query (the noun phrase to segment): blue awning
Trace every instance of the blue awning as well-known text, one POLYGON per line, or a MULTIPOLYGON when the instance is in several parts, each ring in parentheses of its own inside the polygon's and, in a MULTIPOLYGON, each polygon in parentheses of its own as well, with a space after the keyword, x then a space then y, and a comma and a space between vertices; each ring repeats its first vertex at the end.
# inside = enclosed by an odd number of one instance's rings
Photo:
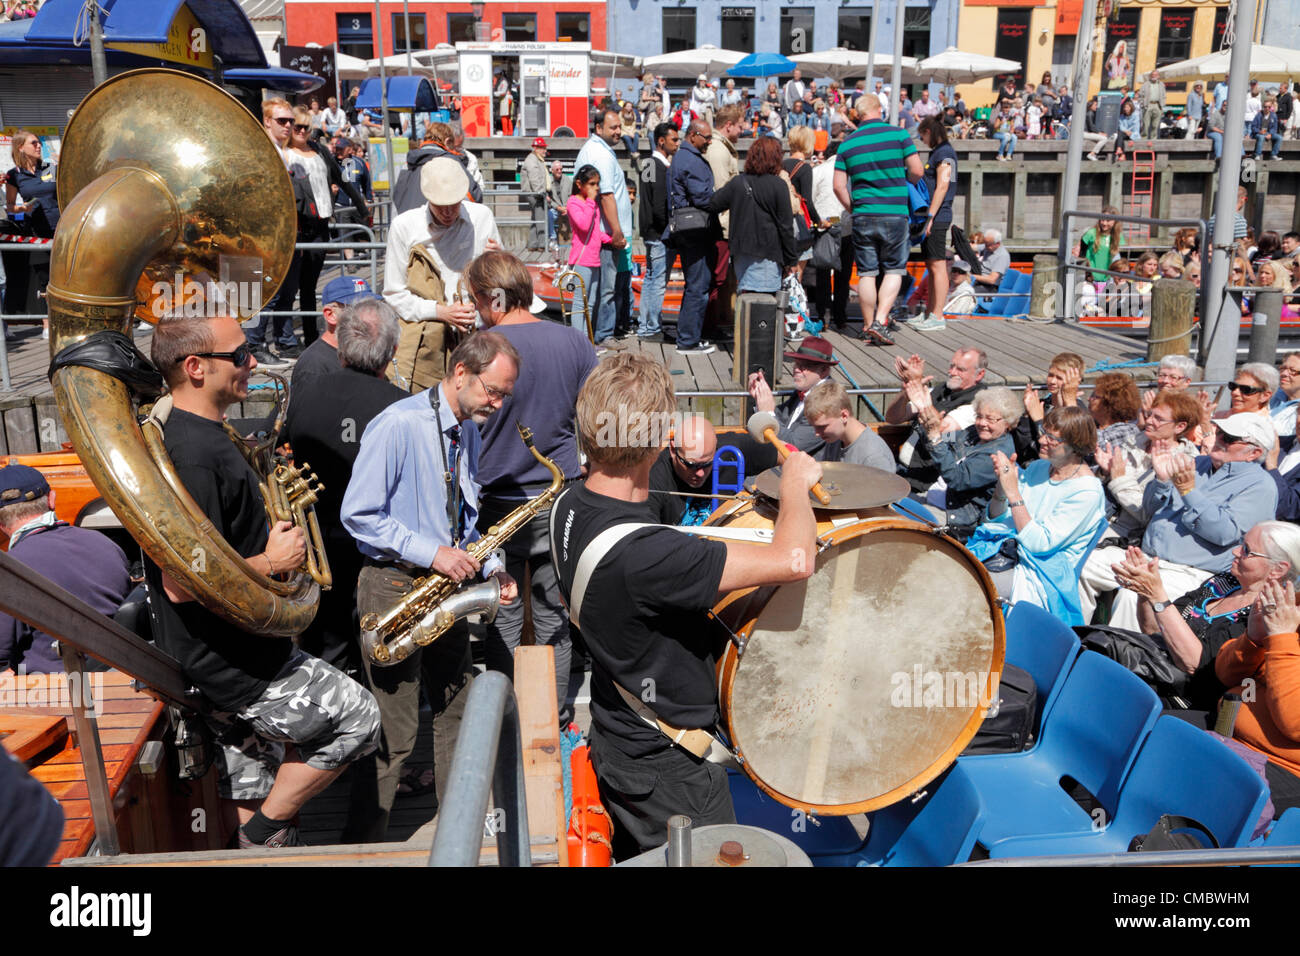
MULTIPOLYGON (((424 77, 406 76, 387 77, 388 105, 390 110, 428 112, 440 109, 440 102, 436 92, 428 79, 424 77)), ((381 108, 380 79, 372 77, 364 81, 357 98, 357 107, 361 109, 370 109, 377 110, 381 108)))
POLYGON ((269 67, 264 69, 242 68, 224 70, 223 75, 224 82, 238 85, 262 87, 273 90, 296 93, 307 93, 317 89, 323 85, 323 79, 314 75, 277 67, 269 67))
MULTIPOLYGON (((105 43, 163 43, 168 40, 170 27, 182 3, 186 2, 198 23, 205 29, 212 52, 228 67, 267 67, 265 56, 249 19, 235 0, 102 0, 106 13, 103 19, 105 43)), ((38 62, 77 62, 89 53, 88 39, 79 47, 72 45, 77 22, 84 4, 83 0, 46 0, 35 18, 10 25, 0 33, 0 47, 6 50, 5 59, 11 49, 34 48, 45 52, 49 57, 38 62)))

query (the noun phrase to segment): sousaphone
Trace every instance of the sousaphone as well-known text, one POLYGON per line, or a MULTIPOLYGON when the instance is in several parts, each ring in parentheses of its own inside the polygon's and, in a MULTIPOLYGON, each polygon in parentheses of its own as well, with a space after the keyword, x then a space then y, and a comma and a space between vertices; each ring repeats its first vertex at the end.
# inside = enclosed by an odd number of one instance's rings
POLYGON ((260 123, 240 103, 212 83, 170 70, 144 70, 121 74, 89 93, 72 116, 64 136, 57 183, 62 216, 53 241, 48 296, 52 352, 51 381, 65 427, 95 486, 121 522, 150 558, 206 607, 245 631, 274 636, 297 635, 315 615, 320 588, 306 573, 296 572, 285 580, 269 579, 252 569, 219 534, 180 483, 156 427, 139 425, 134 404, 158 390, 158 376, 127 338, 136 317, 154 322, 166 310, 195 306, 192 290, 222 288, 225 306, 244 321, 272 299, 290 265, 296 234, 296 208, 286 169, 260 123))

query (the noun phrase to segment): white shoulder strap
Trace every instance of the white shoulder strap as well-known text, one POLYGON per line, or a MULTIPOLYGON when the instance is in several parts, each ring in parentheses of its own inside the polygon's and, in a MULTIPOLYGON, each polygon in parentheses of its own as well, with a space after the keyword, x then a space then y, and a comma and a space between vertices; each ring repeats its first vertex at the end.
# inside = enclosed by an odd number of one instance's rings
POLYGON ((664 526, 651 523, 630 522, 613 526, 598 534, 585 548, 577 563, 570 592, 569 606, 571 622, 581 630, 580 613, 586 589, 595 570, 612 548, 629 535, 644 528, 655 528, 664 526))

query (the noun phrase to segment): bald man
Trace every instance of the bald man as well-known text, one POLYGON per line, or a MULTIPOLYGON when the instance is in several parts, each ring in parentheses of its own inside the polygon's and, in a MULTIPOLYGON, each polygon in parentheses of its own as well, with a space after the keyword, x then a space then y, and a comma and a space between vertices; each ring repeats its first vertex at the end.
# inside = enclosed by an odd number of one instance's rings
POLYGON ((716 432, 711 422, 698 414, 686 417, 670 438, 668 447, 663 450, 650 471, 648 504, 656 521, 663 524, 688 526, 701 524, 711 511, 711 498, 688 496, 710 494, 714 454, 717 447, 716 432))

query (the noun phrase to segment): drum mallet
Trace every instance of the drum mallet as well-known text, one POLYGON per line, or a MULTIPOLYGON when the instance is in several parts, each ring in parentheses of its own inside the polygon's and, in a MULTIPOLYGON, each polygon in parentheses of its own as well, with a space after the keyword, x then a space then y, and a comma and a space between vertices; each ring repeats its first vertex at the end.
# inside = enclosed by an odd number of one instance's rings
MULTIPOLYGON (((752 414, 747 423, 747 432, 758 442, 771 444, 776 448, 779 462, 784 462, 790 451, 789 446, 778 438, 779 423, 774 414, 770 412, 759 411, 752 414)), ((811 487, 811 494, 823 505, 831 505, 831 497, 818 482, 811 487)))

